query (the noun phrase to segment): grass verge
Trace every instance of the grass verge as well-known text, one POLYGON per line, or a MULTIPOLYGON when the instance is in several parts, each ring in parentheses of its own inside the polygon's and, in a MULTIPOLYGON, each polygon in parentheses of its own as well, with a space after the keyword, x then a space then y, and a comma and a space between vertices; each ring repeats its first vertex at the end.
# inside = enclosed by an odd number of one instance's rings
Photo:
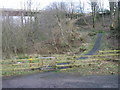
POLYGON ((70 70, 67 70, 67 69, 63 71, 61 69, 61 72, 74 75, 83 75, 81 76, 90 75, 109 75, 118 74, 118 64, 114 62, 108 61, 98 61, 93 64, 92 62, 92 64, 88 63, 90 64, 85 64, 85 63, 80 65, 76 67, 74 67, 70 70))

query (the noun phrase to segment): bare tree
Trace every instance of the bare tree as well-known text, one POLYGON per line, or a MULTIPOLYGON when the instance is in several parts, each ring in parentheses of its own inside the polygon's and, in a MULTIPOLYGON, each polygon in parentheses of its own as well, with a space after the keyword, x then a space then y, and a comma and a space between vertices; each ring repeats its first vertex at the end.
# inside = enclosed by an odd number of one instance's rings
POLYGON ((117 25, 119 28, 120 24, 120 1, 118 1, 118 2, 117 6, 118 4, 117 9, 117 17, 118 21, 117 25))
POLYGON ((104 23, 104 5, 103 0, 101 0, 99 3, 99 13, 103 14, 102 15, 102 26, 106 25, 104 23))
POLYGON ((119 23, 119 19, 118 21, 119 17, 118 19, 119 15, 119 2, 118 1, 114 2, 109 1, 110 8, 111 18, 111 29, 115 29, 117 24, 119 23))
POLYGON ((93 2, 92 0, 90 2, 92 12, 93 24, 93 28, 95 28, 96 15, 98 7, 98 3, 97 2, 93 2))

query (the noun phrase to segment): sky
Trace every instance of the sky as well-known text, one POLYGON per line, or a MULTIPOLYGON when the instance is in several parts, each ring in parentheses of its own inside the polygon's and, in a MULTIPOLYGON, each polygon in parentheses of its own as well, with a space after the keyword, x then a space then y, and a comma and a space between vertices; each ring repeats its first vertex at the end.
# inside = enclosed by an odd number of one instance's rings
MULTIPOLYGON (((19 9, 23 9, 24 5, 23 3, 28 0, 0 0, 0 8, 8 8, 19 9)), ((36 8, 43 8, 48 5, 50 5, 48 4, 55 1, 60 2, 61 1, 68 2, 72 1, 76 3, 77 5, 79 1, 80 0, 31 0, 35 2, 34 3, 33 7, 36 8)), ((90 7, 88 3, 90 1, 88 0, 82 0, 80 1, 85 3, 85 10, 89 10, 90 7)), ((104 3, 103 7, 107 9, 109 9, 109 5, 108 0, 101 0, 103 1, 104 1, 104 3)), ((101 1, 99 0, 97 0, 99 1, 101 1)))

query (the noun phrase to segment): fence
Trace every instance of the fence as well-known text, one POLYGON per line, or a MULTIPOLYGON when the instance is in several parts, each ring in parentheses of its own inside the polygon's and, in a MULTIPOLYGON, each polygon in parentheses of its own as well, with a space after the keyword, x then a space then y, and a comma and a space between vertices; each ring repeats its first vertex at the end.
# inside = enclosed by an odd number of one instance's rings
MULTIPOLYGON (((104 60, 109 61, 118 61, 116 62, 120 61, 119 57, 118 57, 120 54, 119 55, 120 50, 108 50, 104 51, 99 51, 97 55, 85 55, 75 56, 77 55, 70 57, 68 55, 68 58, 67 56, 65 60, 63 60, 56 62, 61 64, 56 66, 59 67, 71 67, 69 68, 78 66, 82 65, 86 65, 91 64, 91 65, 96 63, 98 61, 106 61, 104 60), (87 59, 83 59, 77 60, 75 59, 80 57, 88 57, 87 59)), ((66 70, 66 68, 63 68, 63 70, 66 70)))
POLYGON ((110 50, 106 51, 98 51, 100 52, 96 55, 81 55, 75 56, 77 55, 69 56, 68 55, 54 56, 53 54, 54 58, 49 57, 37 58, 24 59, 8 60, 0 60, 1 66, 2 64, 2 69, 0 69, 2 72, 2 73, 4 76, 11 75, 21 74, 27 72, 32 72, 37 70, 42 71, 50 70, 54 70, 58 69, 63 70, 69 69, 73 67, 79 66, 80 65, 93 64, 97 61, 104 60, 109 60, 110 56, 112 59, 112 60, 116 60, 119 61, 119 58, 118 57, 120 54, 119 55, 120 50, 110 50), (86 59, 77 60, 75 59, 79 57, 89 57, 86 59))

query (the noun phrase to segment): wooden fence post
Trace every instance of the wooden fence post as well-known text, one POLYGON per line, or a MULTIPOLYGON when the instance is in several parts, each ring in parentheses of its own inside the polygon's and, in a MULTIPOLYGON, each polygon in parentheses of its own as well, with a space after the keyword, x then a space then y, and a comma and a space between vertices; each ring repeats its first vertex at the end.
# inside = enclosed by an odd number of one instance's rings
POLYGON ((29 60, 31 61, 29 61, 30 65, 31 68, 32 64, 31 66, 32 61, 32 57, 31 55, 29 60))
POLYGON ((44 65, 43 67, 44 63, 42 58, 41 61, 42 59, 42 68, 44 68, 44 65))

